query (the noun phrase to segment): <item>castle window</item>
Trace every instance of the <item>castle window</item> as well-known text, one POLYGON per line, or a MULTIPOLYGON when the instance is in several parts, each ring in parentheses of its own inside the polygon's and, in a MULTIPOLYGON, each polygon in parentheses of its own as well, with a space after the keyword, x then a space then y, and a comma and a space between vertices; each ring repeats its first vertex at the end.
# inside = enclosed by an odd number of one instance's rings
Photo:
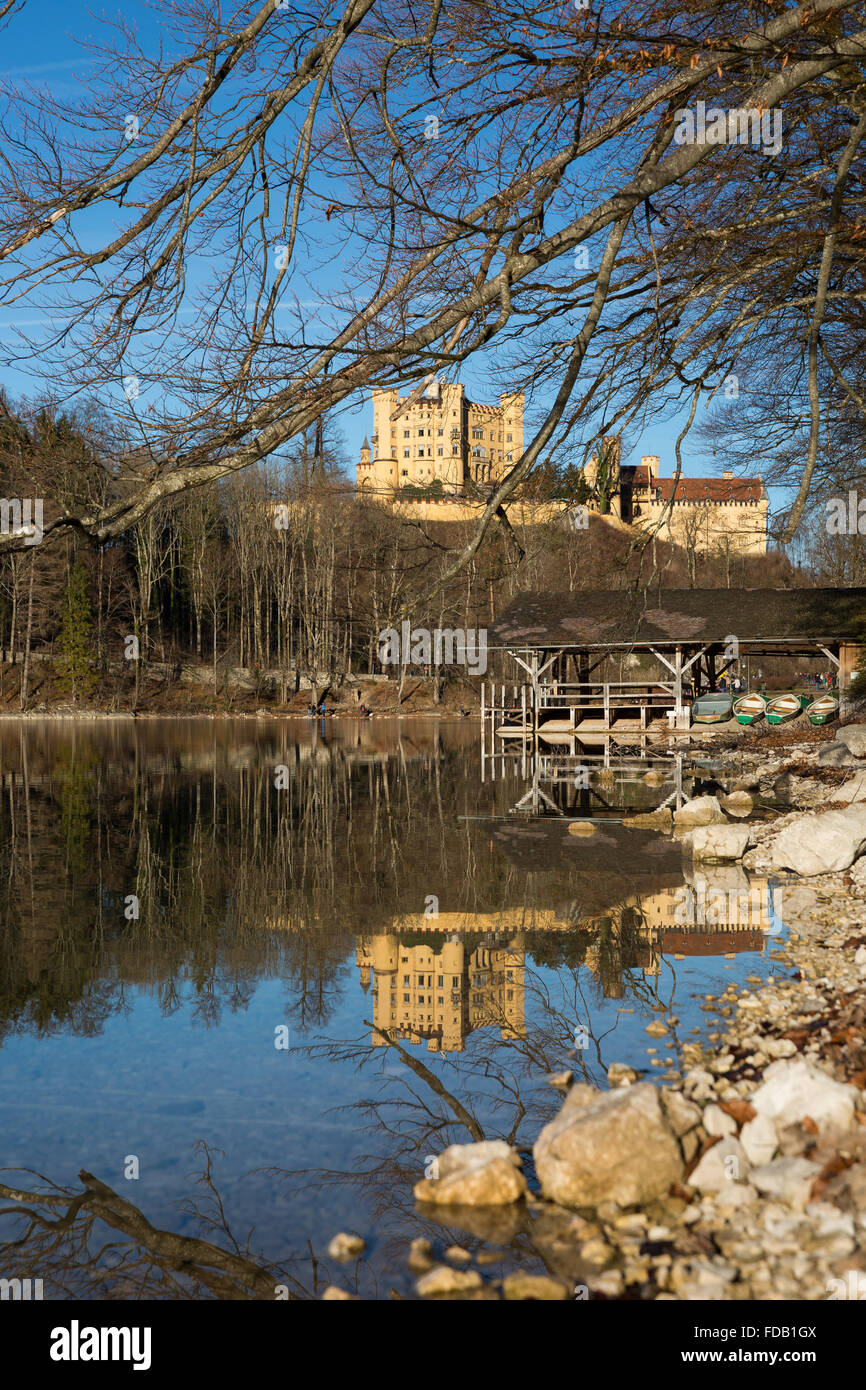
POLYGON ((403 998, 403 1002, 406 1003, 410 1003, 411 1001, 411 996, 408 994, 404 994, 403 998))
POLYGON ((403 454, 404 458, 409 458, 410 456, 410 452, 408 449, 404 449, 403 454))
POLYGON ((404 979, 404 986, 408 986, 410 983, 410 976, 405 974, 404 979))
POLYGON ((483 439, 483 430, 480 428, 473 427, 472 432, 472 437, 475 439, 483 439))
POLYGON ((438 456, 442 457, 443 453, 443 447, 440 446, 438 449, 438 456))
POLYGON ((407 430, 404 430, 403 435, 404 439, 406 439, 410 438, 410 432, 407 428, 407 430))
POLYGON ((443 428, 439 428, 438 431, 438 436, 443 436, 444 432, 443 428))
POLYGON ((423 437, 424 435, 424 430, 423 428, 419 428, 418 433, 419 437, 423 437))
POLYGON ((512 460, 512 454, 510 451, 506 453, 506 461, 511 462, 512 460))
POLYGON ((511 444, 512 440, 512 434, 507 432, 506 437, 506 442, 511 444))
POLYGON ((402 471, 401 469, 401 476, 405 477, 408 476, 408 471, 407 469, 403 469, 402 471))

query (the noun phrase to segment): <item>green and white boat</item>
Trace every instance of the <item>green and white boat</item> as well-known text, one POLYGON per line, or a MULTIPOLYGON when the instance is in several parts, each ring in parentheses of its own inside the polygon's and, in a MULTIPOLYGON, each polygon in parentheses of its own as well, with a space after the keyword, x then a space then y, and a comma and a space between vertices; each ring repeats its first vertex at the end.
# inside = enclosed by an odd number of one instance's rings
POLYGON ((758 693, 750 693, 735 699, 733 706, 733 713, 738 723, 742 725, 752 725, 765 716, 766 708, 766 700, 758 693))
POLYGON ((811 724, 817 726, 827 724, 838 716, 839 708, 839 699, 830 692, 816 698, 808 707, 807 714, 811 724))
POLYGON ((711 692, 697 698, 692 705, 691 711, 692 723, 707 724, 730 720, 733 702, 731 694, 724 692, 711 692))
POLYGON ((797 695, 790 691, 768 699, 766 707, 766 716, 768 724, 775 725, 786 723, 799 715, 802 711, 801 703, 797 695))

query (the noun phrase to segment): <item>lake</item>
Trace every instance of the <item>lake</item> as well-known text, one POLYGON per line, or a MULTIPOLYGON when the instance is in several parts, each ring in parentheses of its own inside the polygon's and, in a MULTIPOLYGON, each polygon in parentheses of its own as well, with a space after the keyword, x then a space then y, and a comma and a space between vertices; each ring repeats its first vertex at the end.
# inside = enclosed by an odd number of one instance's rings
POLYGON ((716 785, 674 761, 580 761, 564 753, 483 761, 475 721, 160 720, 3 722, 0 735, 0 1183, 28 1193, 50 1219, 71 1213, 62 1240, 16 1214, 0 1217, 0 1276, 43 1278, 45 1298, 197 1298, 318 1296, 332 1280, 369 1298, 413 1295, 406 1255, 412 1237, 490 1251, 503 1267, 546 1268, 528 1213, 429 1214, 416 1208, 412 1192, 430 1159, 450 1143, 499 1137, 524 1148, 531 1179, 531 1144, 562 1102, 545 1077, 564 1068, 602 1087, 611 1063, 625 1063, 664 1085, 682 1068, 681 1046, 718 1026, 714 997, 775 972, 773 886, 733 868, 696 878, 671 837, 622 826, 622 816, 716 785), (368 1244, 363 1259, 341 1266, 326 1255, 330 1238, 341 1229, 359 1233, 368 1244), (567 830, 573 817, 594 817, 595 834, 577 837, 567 830), (647 1025, 668 1020, 666 1034, 648 1036, 647 1025), (74 1207, 84 1182, 91 1198, 74 1207))

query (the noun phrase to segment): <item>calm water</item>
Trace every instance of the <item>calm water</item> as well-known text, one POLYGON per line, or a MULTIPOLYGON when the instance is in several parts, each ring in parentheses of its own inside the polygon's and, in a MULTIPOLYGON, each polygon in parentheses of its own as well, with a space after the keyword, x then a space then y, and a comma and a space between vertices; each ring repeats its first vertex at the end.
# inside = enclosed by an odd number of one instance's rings
POLYGON ((731 907, 691 926, 677 917, 689 885, 678 846, 652 832, 621 827, 623 808, 659 806, 678 789, 673 763, 659 764, 665 783, 647 788, 642 769, 593 768, 587 789, 561 751, 535 769, 516 759, 482 767, 478 726, 471 723, 154 722, 81 725, 48 722, 0 726, 0 1183, 43 1195, 42 1213, 54 1221, 82 1189, 81 1170, 101 1182, 59 1242, 15 1216, 0 1216, 0 1276, 43 1277, 45 1297, 266 1297, 277 1282, 302 1296, 316 1296, 333 1280, 373 1298, 412 1291, 405 1260, 409 1238, 424 1233, 438 1246, 492 1241, 505 1251, 504 1266, 545 1267, 530 1217, 520 1213, 445 1213, 451 1224, 416 1211, 412 1192, 429 1156, 451 1143, 498 1136, 528 1146, 561 1102, 543 1077, 567 1066, 602 1086, 611 1062, 631 1062, 653 1079, 667 1078, 682 1043, 713 1024, 703 996, 772 971, 772 889, 737 870, 717 871, 710 884, 731 907), (330 1236, 344 1228, 361 1233, 368 1250, 358 1265, 338 1266, 325 1253, 330 1236), (592 838, 568 835, 568 816, 599 816, 592 838), (150 1227, 210 1243, 167 1249, 150 1227), (647 1037, 647 1023, 672 1015, 678 1020, 663 1039, 647 1037), (519 802, 547 815, 513 815, 519 802))

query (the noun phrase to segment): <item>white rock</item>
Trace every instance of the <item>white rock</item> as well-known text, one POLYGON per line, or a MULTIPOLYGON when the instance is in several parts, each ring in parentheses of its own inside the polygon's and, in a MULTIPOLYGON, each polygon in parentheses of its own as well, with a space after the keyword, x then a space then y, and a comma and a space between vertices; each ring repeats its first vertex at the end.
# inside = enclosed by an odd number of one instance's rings
POLYGON ((760 1114, 744 1125, 739 1137, 750 1163, 756 1166, 768 1163, 774 1156, 778 1147, 778 1137, 775 1125, 769 1116, 760 1114))
POLYGON ((725 823, 725 817, 719 802, 715 796, 701 796, 690 800, 674 812, 674 823, 680 827, 697 827, 725 823))
POLYGON ((346 1233, 339 1233, 331 1239, 328 1248, 328 1253, 331 1258, 343 1262, 362 1254, 365 1248, 365 1241, 359 1236, 346 1233))
POLYGON ((461 1271, 440 1264, 420 1278, 416 1283, 417 1293, 425 1297, 469 1291, 481 1287, 482 1279, 476 1271, 461 1271))
POLYGON ((775 1061, 765 1070, 763 1082, 751 1096, 751 1103, 758 1113, 772 1119, 778 1129, 810 1117, 819 1128, 848 1128, 853 1122, 855 1106, 859 1093, 855 1087, 835 1081, 812 1062, 802 1058, 775 1061))
POLYGON ((812 1184, 821 1171, 820 1166, 800 1157, 782 1157, 752 1170, 751 1182, 760 1191, 785 1203, 798 1211, 803 1211, 810 1200, 812 1184))
POLYGON ((772 864, 778 868, 789 868, 801 875, 808 876, 846 870, 866 847, 866 806, 858 803, 839 810, 799 818, 784 828, 773 842, 771 848, 772 864))
POLYGON ((724 1111, 717 1105, 711 1104, 703 1111, 703 1125, 708 1135, 721 1137, 726 1135, 735 1134, 737 1127, 736 1122, 731 1115, 724 1111))
POLYGON ((733 1183, 744 1181, 749 1174, 750 1164, 747 1156, 739 1140, 730 1135, 724 1137, 705 1153, 687 1181, 689 1185, 701 1191, 718 1191, 733 1183))
POLYGON ((711 824, 697 827, 691 834, 691 845, 693 857, 700 860, 735 861, 741 859, 748 846, 750 834, 749 827, 738 825, 720 825, 711 824))
POLYGON ((836 730, 836 740, 844 744, 855 757, 866 757, 866 724, 852 724, 836 730))

